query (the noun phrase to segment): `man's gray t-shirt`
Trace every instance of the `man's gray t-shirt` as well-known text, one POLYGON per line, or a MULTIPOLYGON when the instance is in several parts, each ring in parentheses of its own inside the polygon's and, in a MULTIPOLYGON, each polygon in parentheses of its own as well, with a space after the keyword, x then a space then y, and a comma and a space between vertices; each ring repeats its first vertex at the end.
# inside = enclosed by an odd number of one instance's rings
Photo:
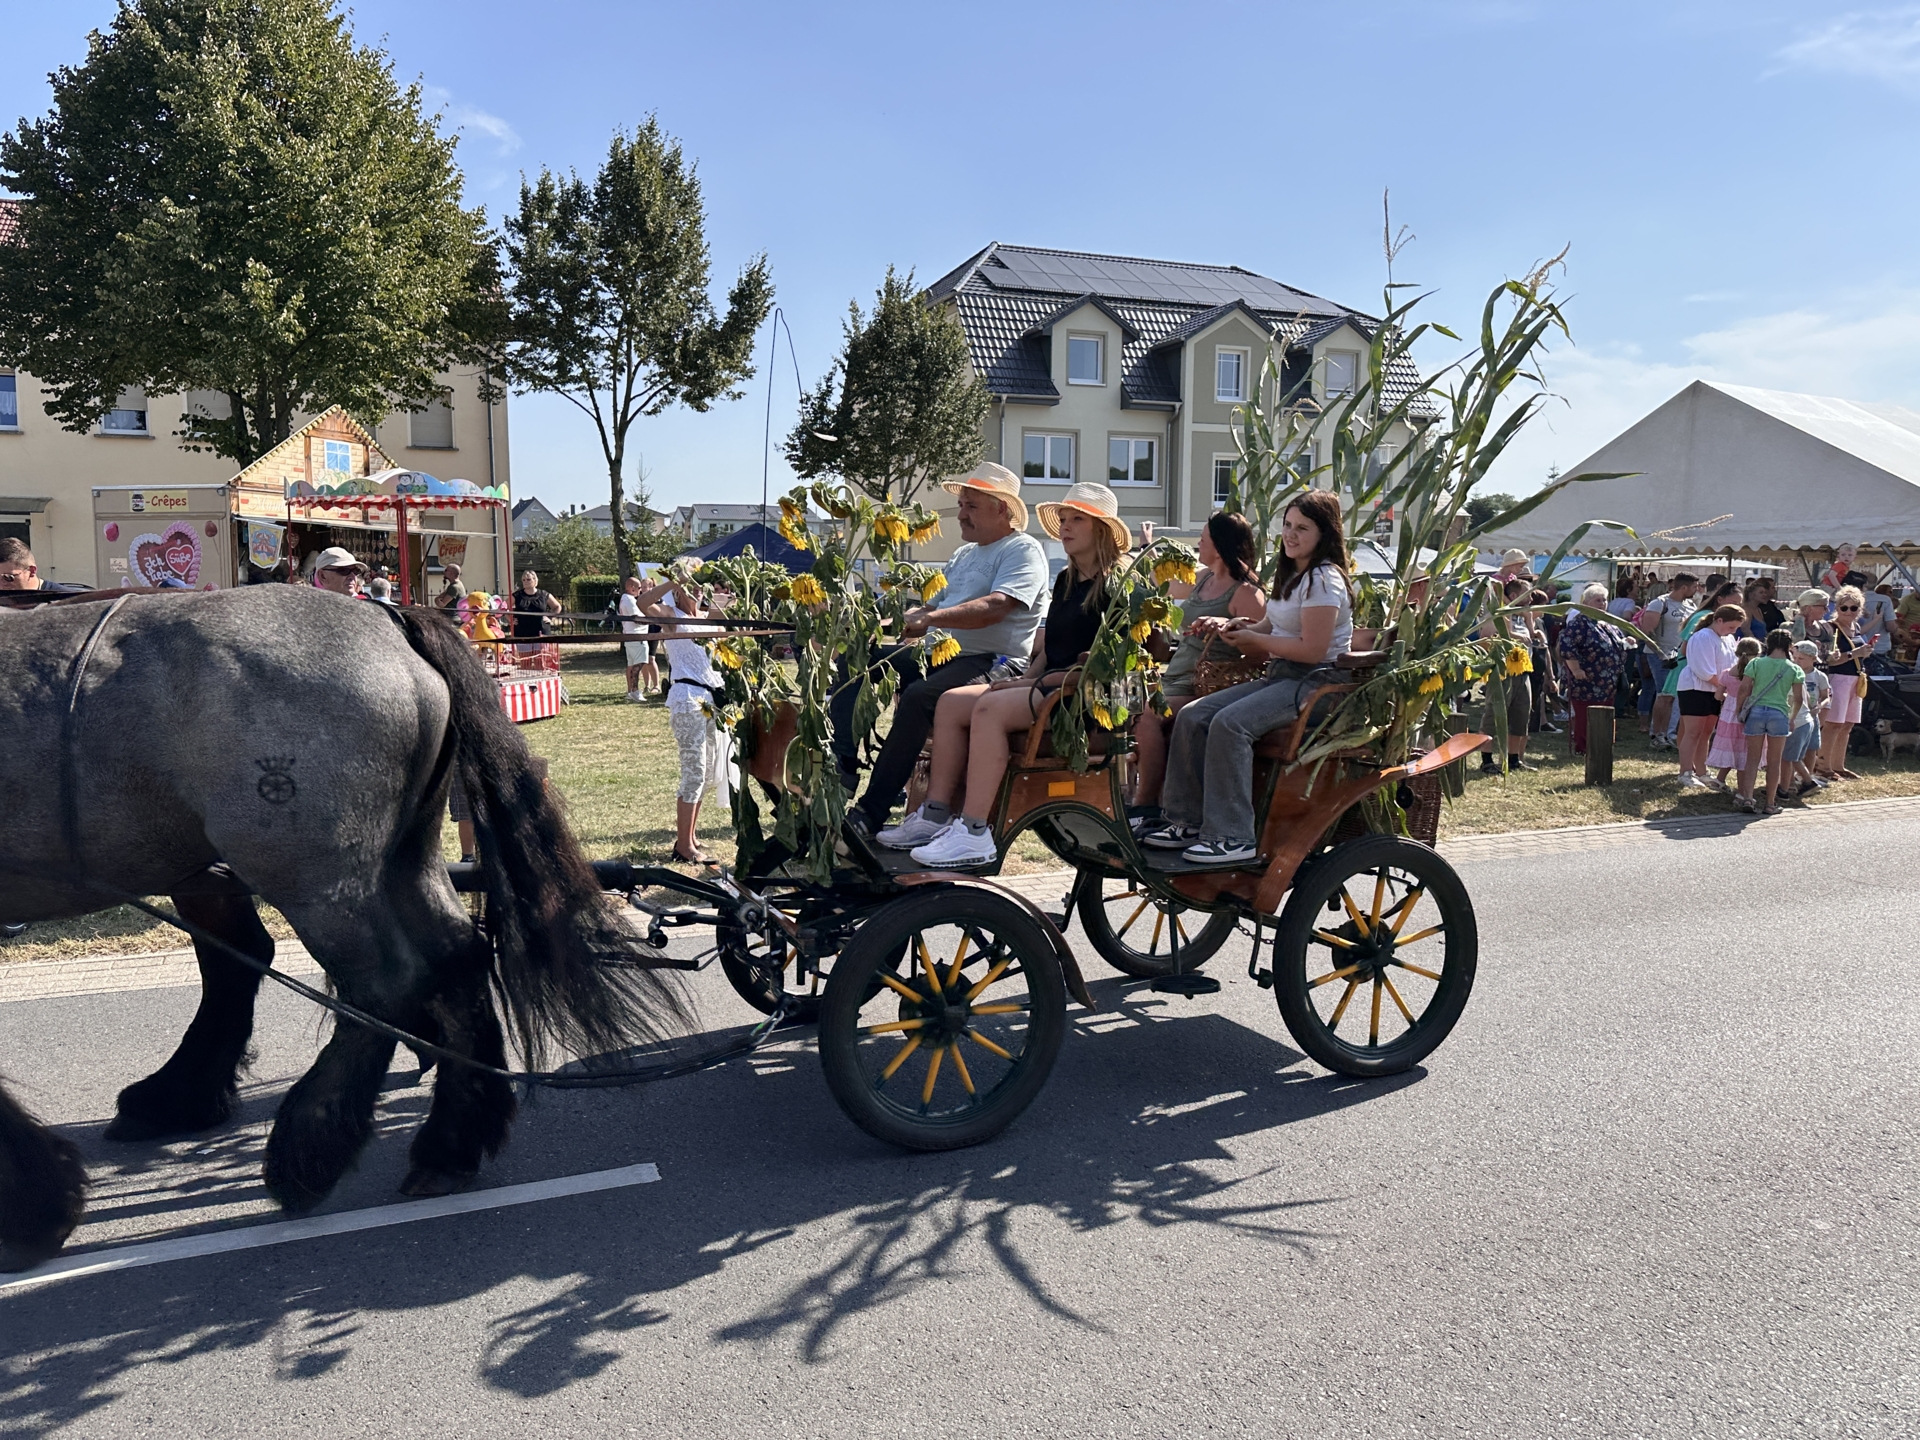
POLYGON ((1674 653, 1679 648, 1681 627, 1699 606, 1692 600, 1677 600, 1669 594, 1650 602, 1645 608, 1661 617, 1657 631, 1652 632, 1659 643, 1659 650, 1662 656, 1674 653))
POLYGON ((1895 622, 1894 604, 1889 598, 1874 591, 1867 591, 1864 596, 1862 619, 1862 630, 1872 636, 1872 654, 1883 655, 1890 653, 1895 622))
POLYGON ((988 545, 962 544, 945 567, 947 587, 933 602, 942 609, 995 593, 1003 593, 1019 603, 1002 621, 982 628, 950 630, 964 654, 1004 655, 1024 659, 1031 655, 1035 634, 1044 619, 1046 597, 1049 586, 1049 567, 1040 542, 1026 532, 1016 532, 988 545))

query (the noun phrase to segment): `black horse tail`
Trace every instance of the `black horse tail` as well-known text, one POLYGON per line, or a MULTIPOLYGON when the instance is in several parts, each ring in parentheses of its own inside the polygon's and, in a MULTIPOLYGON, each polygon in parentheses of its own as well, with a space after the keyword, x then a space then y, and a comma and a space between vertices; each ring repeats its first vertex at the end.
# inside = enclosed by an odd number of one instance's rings
POLYGON ((575 1056, 601 1055, 689 1028, 689 1011, 677 978, 655 967, 658 953, 647 949, 604 892, 522 737, 500 704, 497 688, 462 633, 442 617, 406 614, 403 625, 414 649, 442 676, 450 692, 454 768, 473 812, 486 898, 486 926, 493 948, 493 981, 515 1038, 529 1065, 540 1065, 550 1046, 575 1056))

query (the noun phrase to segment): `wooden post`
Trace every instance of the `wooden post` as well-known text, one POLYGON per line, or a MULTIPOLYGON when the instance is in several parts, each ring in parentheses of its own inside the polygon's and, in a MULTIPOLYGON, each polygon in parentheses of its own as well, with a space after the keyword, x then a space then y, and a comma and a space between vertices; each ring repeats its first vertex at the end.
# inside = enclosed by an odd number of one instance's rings
POLYGON ((1589 786, 1609 786, 1613 780, 1613 750, 1615 734, 1615 707, 1595 705, 1589 707, 1586 713, 1586 730, 1587 748, 1585 774, 1585 784, 1589 786))

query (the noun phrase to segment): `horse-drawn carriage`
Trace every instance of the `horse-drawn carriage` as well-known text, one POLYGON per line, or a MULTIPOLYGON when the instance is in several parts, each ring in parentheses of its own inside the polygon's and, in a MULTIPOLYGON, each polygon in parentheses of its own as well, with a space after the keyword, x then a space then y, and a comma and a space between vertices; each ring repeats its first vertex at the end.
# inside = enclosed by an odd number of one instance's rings
MULTIPOLYGON (((1462 883, 1432 846, 1440 769, 1474 750, 1485 737, 1463 734, 1405 765, 1385 765, 1366 747, 1301 761, 1303 742, 1352 684, 1328 683, 1295 721, 1256 747, 1255 787, 1265 818, 1258 861, 1244 869, 1201 868, 1142 849, 1128 823, 1119 745, 1097 746, 1083 772, 1051 753, 1048 722, 1066 689, 1047 698, 1003 777, 992 822, 1000 857, 1028 830, 1075 873, 1061 913, 1050 914, 1018 890, 993 882, 1001 861, 960 872, 928 869, 849 826, 841 832, 830 882, 801 875, 778 845, 720 884, 651 871, 644 877, 708 903, 694 910, 635 899, 660 920, 713 922, 719 962, 737 992, 762 1011, 816 1021, 824 1074, 842 1109, 869 1134, 912 1149, 939 1150, 980 1143, 1007 1127, 1040 1093, 1066 1033, 1068 999, 1096 1008, 1067 932, 1074 918, 1094 952, 1117 970, 1161 990, 1192 996, 1221 988, 1199 970, 1238 929, 1253 937, 1250 978, 1273 990, 1284 1022, 1303 1052, 1338 1073, 1367 1077, 1400 1073, 1434 1051, 1458 1020, 1471 990, 1478 946, 1473 911, 1462 883), (1368 832, 1362 803, 1391 787, 1423 837, 1368 832)), ((795 717, 789 708, 754 742, 748 773, 768 788, 783 786, 795 717)), ((1344 655, 1340 668, 1357 672, 1383 657, 1344 655)))

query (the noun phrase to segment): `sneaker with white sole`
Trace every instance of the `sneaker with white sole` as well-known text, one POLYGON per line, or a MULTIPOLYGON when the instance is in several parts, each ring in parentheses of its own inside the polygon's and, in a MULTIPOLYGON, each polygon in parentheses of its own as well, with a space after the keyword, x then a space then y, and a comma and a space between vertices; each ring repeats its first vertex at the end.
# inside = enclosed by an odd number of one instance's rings
POLYGON ((939 836, 911 851, 911 857, 915 862, 935 868, 949 868, 973 866, 994 861, 998 855, 995 837, 990 829, 976 834, 970 832, 963 821, 955 819, 939 836))
POLYGON ((1701 777, 1690 772, 1682 772, 1679 782, 1680 788, 1687 789, 1707 789, 1706 783, 1701 777))
POLYGON ((1228 867, 1245 865, 1258 858, 1257 846, 1249 841, 1207 840, 1191 845, 1182 852, 1182 859, 1190 864, 1228 867))
POLYGON ((1140 843, 1151 848, 1171 850, 1184 850, 1198 838, 1198 828, 1169 822, 1156 829, 1150 829, 1140 836, 1140 843))
POLYGON ((908 814, 900 824, 880 830, 874 838, 882 847, 898 850, 911 850, 929 843, 945 832, 953 820, 936 821, 926 818, 924 807, 908 814))

